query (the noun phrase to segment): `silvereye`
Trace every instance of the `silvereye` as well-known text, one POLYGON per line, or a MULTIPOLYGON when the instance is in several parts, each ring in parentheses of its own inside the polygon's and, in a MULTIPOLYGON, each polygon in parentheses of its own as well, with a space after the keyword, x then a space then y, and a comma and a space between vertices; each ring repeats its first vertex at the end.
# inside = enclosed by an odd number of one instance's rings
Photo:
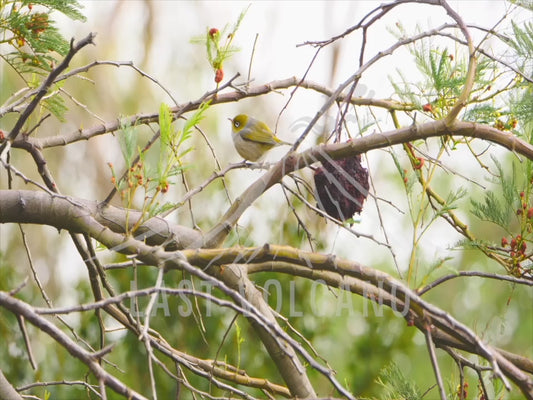
POLYGON ((265 123, 244 114, 240 114, 229 120, 232 122, 232 136, 235 148, 240 155, 245 159, 251 161, 257 161, 263 158, 268 151, 277 146, 282 145, 290 145, 292 144, 279 139, 275 135, 265 123))

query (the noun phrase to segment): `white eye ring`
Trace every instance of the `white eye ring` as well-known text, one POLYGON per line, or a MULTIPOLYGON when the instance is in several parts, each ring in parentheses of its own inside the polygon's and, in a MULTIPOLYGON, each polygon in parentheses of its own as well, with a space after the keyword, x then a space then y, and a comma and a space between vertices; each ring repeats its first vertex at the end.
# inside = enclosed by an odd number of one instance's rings
POLYGON ((234 126, 237 128, 241 125, 239 121, 234 121, 234 126))

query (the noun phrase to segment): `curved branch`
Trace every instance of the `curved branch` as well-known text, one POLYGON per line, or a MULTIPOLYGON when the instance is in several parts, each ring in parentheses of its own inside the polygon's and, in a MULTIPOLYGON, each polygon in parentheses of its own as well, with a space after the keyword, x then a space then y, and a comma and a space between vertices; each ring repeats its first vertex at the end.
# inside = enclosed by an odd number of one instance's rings
MULTIPOLYGON (((58 229, 65 229, 72 233, 80 233, 91 232, 93 236, 98 234, 103 228, 109 228, 112 232, 123 233, 130 230, 143 215, 138 211, 124 209, 112 206, 99 207, 95 201, 74 198, 66 196, 34 191, 0 190, 0 223, 21 223, 42 224, 52 226, 58 229)), ((165 244, 166 248, 170 250, 199 247, 203 241, 202 236, 199 232, 185 226, 173 225, 158 217, 153 217, 143 222, 134 234, 136 238, 149 244, 165 244)))
POLYGON ((244 191, 235 201, 221 218, 219 223, 210 230, 205 236, 205 247, 216 247, 220 244, 235 225, 244 211, 260 196, 267 190, 282 179, 285 175, 313 164, 319 161, 346 158, 377 149, 410 142, 416 140, 449 135, 477 138, 501 145, 511 151, 525 156, 533 161, 533 146, 508 132, 503 132, 489 126, 471 122, 457 121, 450 128, 445 121, 440 120, 418 125, 414 125, 382 133, 376 133, 342 143, 336 143, 316 146, 301 153, 290 153, 277 163, 244 191))
MULTIPOLYGON (((344 277, 348 276, 363 282, 342 286, 371 299, 383 299, 383 304, 392 305, 396 311, 399 304, 408 306, 410 314, 408 318, 417 317, 412 320, 423 333, 427 326, 428 320, 434 325, 432 336, 436 343, 442 343, 480 355, 489 361, 495 374, 501 378, 509 391, 510 387, 501 371, 521 388, 524 393, 533 393, 533 380, 524 373, 519 366, 514 364, 515 359, 482 342, 472 330, 432 304, 426 302, 402 283, 383 272, 352 261, 342 259, 334 256, 306 252, 286 246, 272 246, 266 245, 261 248, 207 249, 184 250, 182 254, 193 264, 206 267, 233 262, 245 264, 252 263, 251 267, 254 272, 258 272, 257 263, 264 263, 261 270, 277 271, 296 275, 322 279, 326 281, 338 279, 319 272, 330 272, 344 277), (368 283, 380 289, 377 293, 374 291, 366 292, 368 283)), ((532 363, 528 360, 519 360, 520 364, 527 366, 532 363)))
MULTIPOLYGON (((349 398, 354 398, 335 378, 333 372, 315 361, 300 344, 280 328, 275 319, 264 314, 268 307, 253 284, 249 282, 247 291, 242 295, 239 290, 247 281, 236 271, 231 275, 226 267, 225 274, 213 269, 209 270, 210 274, 192 266, 184 259, 180 252, 166 250, 161 247, 151 246, 145 243, 151 238, 156 242, 161 238, 160 231, 149 231, 150 235, 141 235, 137 238, 129 237, 115 231, 120 231, 124 227, 118 227, 111 217, 114 207, 106 206, 95 215, 96 203, 74 199, 64 196, 54 196, 44 193, 25 191, 0 191, 0 222, 12 222, 46 224, 74 232, 84 232, 109 248, 122 254, 135 255, 137 259, 149 265, 172 269, 184 270, 221 290, 246 310, 245 317, 251 320, 265 346, 284 375, 292 395, 300 397, 313 396, 314 392, 302 364, 296 355, 297 351, 314 368, 325 376, 339 392, 349 398)), ((130 327, 127 321, 111 309, 105 309, 115 318, 126 326, 130 327)), ((188 244, 194 248, 201 244, 197 233, 191 229, 194 240, 188 244)), ((119 217, 125 216, 124 210, 117 210, 119 217)), ((183 244, 184 237, 178 236, 179 244, 183 244)), ((161 223, 171 231, 171 227, 165 225, 166 221, 161 223)))
MULTIPOLYGON (((12 147, 17 148, 26 148, 31 145, 40 148, 55 147, 90 139, 94 137, 119 130, 122 125, 134 126, 150 124, 158 121, 159 113, 146 113, 133 115, 120 120, 110 121, 84 129, 79 129, 68 134, 44 137, 31 137, 15 140, 12 147)), ((185 104, 181 104, 171 108, 175 117, 197 109, 203 101, 211 100, 211 104, 220 104, 238 101, 245 98, 261 96, 282 89, 286 89, 296 86, 316 91, 329 97, 333 95, 334 91, 313 81, 303 80, 296 77, 291 77, 284 79, 278 80, 248 88, 246 92, 240 91, 235 91, 227 93, 218 93, 216 97, 210 92, 199 99, 185 104)), ((380 107, 388 110, 409 111, 415 110, 416 106, 404 104, 392 99, 349 98, 340 92, 335 99, 339 101, 349 101, 351 105, 380 107)))
MULTIPOLYGON (((432 333, 433 337, 442 329, 442 337, 450 337, 463 346, 487 359, 491 364, 494 372, 506 382, 499 368, 500 361, 504 356, 485 344, 467 327, 443 311, 421 299, 416 293, 386 273, 357 263, 330 255, 304 252, 287 246, 265 246, 260 248, 204 249, 191 249, 178 252, 169 252, 159 247, 153 247, 132 238, 127 238, 106 228, 97 222, 90 222, 91 217, 85 207, 81 207, 79 202, 64 197, 38 193, 50 198, 48 202, 41 199, 42 207, 37 207, 34 192, 22 191, 0 191, 3 200, 0 204, 0 222, 23 222, 45 223, 46 219, 43 215, 50 214, 51 209, 59 215, 57 204, 74 209, 84 210, 61 215, 62 219, 69 219, 60 226, 65 228, 78 229, 83 228, 90 235, 113 250, 126 254, 135 254, 137 259, 149 265, 162 266, 167 269, 181 269, 213 285, 229 296, 246 310, 245 316, 252 321, 252 325, 260 327, 258 334, 262 331, 269 340, 265 344, 276 345, 269 350, 278 348, 283 357, 283 363, 292 366, 297 377, 295 386, 290 387, 292 395, 302 389, 303 368, 282 343, 286 343, 304 357, 309 364, 327 377, 340 392, 351 397, 337 382, 330 371, 319 364, 293 339, 280 328, 275 321, 266 316, 261 304, 255 301, 263 296, 257 296, 253 284, 245 285, 244 296, 240 290, 247 281, 246 274, 233 263, 245 264, 253 262, 276 261, 288 262, 313 271, 327 271, 365 281, 369 285, 383 289, 394 297, 389 300, 409 305, 409 312, 418 316, 415 322, 423 328, 427 325, 427 317, 438 330, 432 333), (40 208, 38 214, 30 210, 34 207, 40 208), (10 209, 21 220, 15 221, 10 209), (229 265, 223 272, 218 266, 229 265)), ((504 373, 510 374, 513 381, 520 383, 522 390, 533 387, 531 380, 524 380, 524 376, 512 362, 504 361, 504 373)))
MULTIPOLYGON (((312 267, 297 265, 293 262, 278 261, 279 257, 273 257, 276 261, 261 262, 257 259, 246 265, 249 274, 261 272, 276 272, 308 279, 326 284, 331 287, 338 287, 378 303, 389 307, 395 311, 400 311, 409 323, 413 323, 424 333, 425 315, 423 314, 416 318, 416 314, 408 313, 406 309, 410 305, 403 302, 382 287, 371 284, 369 279, 360 279, 353 276, 342 269, 335 271, 322 269, 313 263, 312 267)), ((475 346, 457 339, 439 329, 432 332, 433 339, 437 338, 436 344, 440 346, 445 345, 475 354, 477 350, 475 346)), ((515 354, 499 348, 492 349, 500 354, 512 364, 525 373, 533 374, 533 361, 526 357, 515 354)), ((503 369, 507 376, 524 391, 531 390, 531 380, 529 386, 524 378, 524 374, 515 370, 511 371, 505 364, 503 369)))
POLYGON ((429 284, 423 287, 424 288, 417 289, 417 293, 421 296, 430 290, 443 283, 447 281, 455 278, 464 277, 479 277, 498 280, 511 282, 516 284, 520 284, 529 286, 533 286, 533 279, 525 279, 517 278, 512 276, 497 274, 488 273, 477 271, 460 271, 455 274, 450 274, 437 279, 429 284))

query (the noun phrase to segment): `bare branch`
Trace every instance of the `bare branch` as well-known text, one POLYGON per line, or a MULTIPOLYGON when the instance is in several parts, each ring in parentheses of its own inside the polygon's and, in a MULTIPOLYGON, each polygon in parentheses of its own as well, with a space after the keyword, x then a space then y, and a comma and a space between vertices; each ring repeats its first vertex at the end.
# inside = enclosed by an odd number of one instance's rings
POLYGON ((5 377, 2 370, 0 368, 0 399, 5 400, 21 400, 23 399, 20 395, 11 384, 5 377))
POLYGON ((421 296, 430 290, 443 283, 447 281, 455 278, 464 277, 479 277, 498 280, 511 282, 516 284, 520 284, 529 286, 533 286, 533 279, 522 279, 507 275, 488 273, 477 271, 460 271, 456 274, 447 275, 437 279, 424 287, 417 290, 417 293, 421 296))
POLYGON ((92 354, 81 347, 52 323, 43 317, 39 316, 32 307, 27 304, 8 295, 7 293, 0 291, 0 305, 9 310, 16 315, 21 315, 28 321, 50 336, 61 345, 73 356, 81 361, 88 366, 95 376, 99 380, 119 394, 129 398, 143 400, 147 398, 129 388, 116 378, 102 368, 92 354))
POLYGON ((431 334, 431 326, 428 324, 425 329, 425 335, 426 343, 435 375, 438 387, 441 400, 446 400, 447 398, 446 393, 442 379, 435 351, 435 348, 431 334))
POLYGON ((489 126, 468 122, 456 121, 453 127, 448 127, 444 121, 434 121, 418 125, 414 125, 391 131, 373 134, 345 142, 316 146, 301 153, 290 153, 282 159, 267 172, 247 188, 241 196, 235 201, 221 218, 219 223, 210 230, 205 236, 206 247, 217 247, 237 222, 242 214, 258 197, 288 174, 302 168, 309 166, 318 161, 322 161, 327 156, 335 160, 353 156, 376 149, 388 147, 397 144, 407 143, 415 140, 448 135, 453 135, 483 139, 500 145, 512 151, 525 156, 533 161, 533 145, 530 144, 510 133, 501 131, 489 126))

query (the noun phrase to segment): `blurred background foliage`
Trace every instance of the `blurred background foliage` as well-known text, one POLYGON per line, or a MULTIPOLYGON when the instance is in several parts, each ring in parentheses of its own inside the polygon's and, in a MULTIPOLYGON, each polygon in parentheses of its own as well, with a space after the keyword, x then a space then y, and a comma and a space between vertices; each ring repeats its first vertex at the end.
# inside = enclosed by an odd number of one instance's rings
MULTIPOLYGON (((446 274, 469 270, 506 274, 502 266, 487 258, 478 247, 496 244, 526 228, 517 212, 519 192, 526 190, 528 210, 531 205, 531 162, 486 143, 472 142, 473 150, 451 144, 439 160, 454 171, 439 170, 431 185, 441 196, 465 191, 455 204, 457 212, 480 242, 468 242, 442 220, 434 221, 417 244, 416 258, 412 258, 415 212, 424 201, 408 156, 400 148, 371 152, 366 160, 376 195, 395 206, 369 200, 353 229, 383 240, 383 229, 387 232, 394 255, 377 242, 351 234, 306 208, 300 200, 286 194, 313 237, 307 237, 278 186, 267 192, 244 216, 226 244, 282 243, 309 250, 335 253, 398 276, 398 267, 405 279, 408 264, 414 269, 410 286, 416 288, 446 274), (518 177, 511 190, 518 196, 502 227, 488 221, 488 216, 473 212, 489 192, 501 200, 506 184, 497 174, 518 177), (471 154, 490 150, 475 160, 471 154)), ((244 3, 129 1, 97 2, 0 2, 1 6, 2 49, 0 103, 24 86, 34 86, 66 52, 69 35, 79 39, 90 31, 97 31, 96 45, 76 54, 73 68, 98 61, 131 61, 170 91, 180 104, 196 98, 215 87, 212 67, 207 61, 202 47, 189 42, 212 26, 221 28, 237 19, 244 3), (18 61, 27 69, 15 68, 18 61), (8 26, 20 29, 10 32, 8 26)), ((387 307, 375 309, 367 300, 302 279, 264 272, 251 277, 257 285, 270 287, 269 301, 336 371, 338 380, 364 398, 399 398, 398 382, 408 382, 419 397, 432 387, 434 380, 423 335, 387 307)), ((174 104, 159 86, 128 66, 102 65, 62 84, 55 101, 37 115, 54 112, 34 133, 38 137, 61 135, 133 114, 158 112, 161 103, 174 104)), ((150 322, 154 330, 171 332, 172 346, 199 357, 226 361, 248 370, 249 375, 282 381, 247 321, 227 310, 208 305, 201 299, 169 297, 150 322)), ((423 298, 455 316, 491 344, 533 359, 532 289, 499 281, 472 277, 454 279, 428 292, 423 298)), ((362 82, 378 97, 392 97, 415 105, 419 120, 445 115, 460 83, 462 55, 452 44, 445 50, 428 40, 415 43, 409 52, 398 55, 396 72, 389 68, 362 82), (446 83, 438 80, 443 74, 454 78, 446 83)), ((119 133, 44 151, 62 193, 101 201, 112 189, 110 161, 119 172, 123 170, 119 133)), ((226 119, 243 110, 275 125, 283 139, 296 139, 299 119, 313 114, 324 96, 300 89, 287 113, 278 121, 277 116, 290 91, 211 107, 199 126, 211 144, 221 166, 240 160, 230 143, 230 127, 226 119)), ((37 274, 55 306, 87 303, 93 300, 85 269, 66 233, 39 226, 24 226, 37 274)), ((31 370, 15 316, 0 312, 0 366, 10 381, 22 386, 25 382, 86 379, 96 385, 86 367, 72 358, 44 334, 28 326, 39 368, 31 370)), ((524 82, 508 83, 500 65, 481 59, 486 75, 480 76, 477 88, 480 97, 486 94, 488 85, 513 90, 468 110, 465 118, 499 126, 498 121, 531 143, 531 86, 524 82)), ((175 223, 209 229, 233 200, 263 172, 254 170, 234 170, 223 180, 211 185, 168 218, 175 223)), ((106 341, 118 343, 108 359, 119 378, 136 389, 150 387, 145 350, 130 333, 111 332, 106 341)), ((0 226, 0 289, 10 291, 32 275, 18 226, 0 226)), ((224 64, 226 80, 238 71, 246 78, 253 40, 254 6, 265 12, 264 18, 292 13, 289 7, 253 4, 233 42, 241 51, 224 64)), ((186 186, 193 189, 220 168, 203 136, 196 130, 188 143, 194 150, 184 156, 186 186)), ((290 63, 276 47, 281 45, 259 30, 259 44, 254 60, 253 85, 284 78, 274 64, 290 63)), ((350 45, 342 43, 324 50, 320 63, 312 72, 313 79, 330 87, 343 78, 338 53, 355 58, 350 45)), ((129 291, 134 280, 140 288, 154 285, 157 273, 153 268, 139 266, 134 270, 108 270, 109 279, 118 292, 129 291)), ((351 132, 355 137, 364 125, 369 131, 393 129, 392 121, 383 110, 352 109, 351 132)), ((80 336, 98 348, 99 332, 95 314, 81 313, 64 317, 80 336)), ((56 385, 24 392, 49 398, 96 397, 80 387, 56 385)), ((450 357, 438 351, 439 361, 451 398, 458 398, 459 372, 450 357)), ((23 151, 12 151, 11 162, 36 181, 41 181, 31 158, 23 151)), ((176 384, 159 368, 155 370, 159 398, 174 398, 176 384)), ((397 23, 395 32, 370 35, 375 51, 383 49, 376 44, 414 31, 397 23)), ((35 284, 28 284, 18 295, 38 307, 46 305, 35 284)), ((203 289, 203 283, 174 270, 164 277, 168 288, 188 281, 203 289)), ((171 202, 178 202, 188 190, 179 178, 163 197, 171 202)), ((505 29, 516 41, 515 51, 529 46, 518 32, 532 26, 516 24, 505 29)), ((353 23, 360 11, 355 5, 346 24, 337 14, 336 26, 319 32, 336 33, 353 23)), ((289 73, 300 77, 311 57, 308 49, 294 50, 302 63, 289 73)), ((191 385, 221 395, 208 380, 185 373, 191 385)), ((467 369, 468 398, 480 398, 476 375, 467 369)), ((135 126, 138 143, 147 142, 156 127, 135 126)), ((531 75, 531 52, 517 51, 524 73, 531 75)), ((522 398, 516 391, 507 395, 497 384, 489 389, 495 398, 522 398)), ((0 119, 0 129, 7 133, 18 115, 8 113, 0 119)), ((290 44, 318 38, 309 25, 290 44)), ((441 144, 438 138, 418 145, 432 155, 441 144)), ((101 251, 100 255, 109 262, 124 261, 122 257, 101 251)), ((413 113, 399 116, 402 124, 410 124, 413 113)), ((2 170, 0 187, 7 188, 6 174, 2 170)), ((311 183, 310 171, 302 171, 299 175, 311 183)), ((15 179, 13 188, 28 189, 23 183, 15 179)), ((325 379, 317 373, 310 373, 315 383, 325 379)), ((321 141, 319 132, 306 145, 321 141)), ((435 387, 425 398, 436 397, 435 387)), ((141 310, 147 299, 139 299, 141 310)), ((175 122, 178 130, 184 121, 175 122)))

